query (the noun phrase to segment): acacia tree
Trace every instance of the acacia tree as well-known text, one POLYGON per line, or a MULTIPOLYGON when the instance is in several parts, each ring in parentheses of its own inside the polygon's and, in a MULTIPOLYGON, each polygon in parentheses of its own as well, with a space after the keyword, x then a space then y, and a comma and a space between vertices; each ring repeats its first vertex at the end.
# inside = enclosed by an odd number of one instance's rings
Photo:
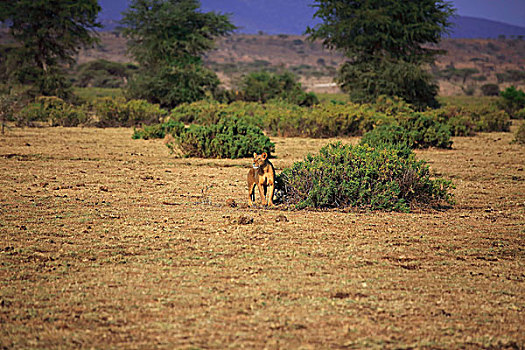
POLYGON ((412 0, 406 1, 384 0, 356 0, 352 1, 330 0, 315 0, 316 11, 314 16, 319 18, 323 21, 316 26, 306 28, 311 40, 321 39, 325 47, 341 51, 348 59, 339 70, 337 80, 353 100, 360 102, 370 102, 380 95, 396 95, 420 107, 436 105, 437 86, 432 77, 425 69, 425 65, 433 62, 436 55, 444 52, 422 45, 430 43, 437 43, 450 25, 449 18, 453 11, 450 3, 442 0, 412 0))
POLYGON ((45 95, 55 95, 61 97, 68 97, 70 84, 65 77, 62 66, 74 62, 74 57, 82 46, 93 45, 98 40, 93 34, 93 29, 101 26, 96 19, 101 9, 96 0, 12 0, 0 2, 0 22, 8 23, 10 35, 18 43, 8 51, 10 57, 1 62, 9 65, 9 78, 19 83, 32 84, 36 87, 38 93, 45 95))
POLYGON ((207 92, 215 90, 220 82, 215 73, 205 68, 202 63, 202 55, 214 47, 214 40, 219 37, 227 35, 236 28, 230 21, 228 15, 220 14, 213 12, 204 13, 200 11, 200 4, 198 0, 132 0, 128 10, 121 21, 123 27, 123 33, 128 39, 128 50, 140 64, 139 69, 129 83, 127 92, 130 97, 146 99, 151 102, 160 104, 165 107, 172 107, 184 102, 191 102, 204 98, 207 92))

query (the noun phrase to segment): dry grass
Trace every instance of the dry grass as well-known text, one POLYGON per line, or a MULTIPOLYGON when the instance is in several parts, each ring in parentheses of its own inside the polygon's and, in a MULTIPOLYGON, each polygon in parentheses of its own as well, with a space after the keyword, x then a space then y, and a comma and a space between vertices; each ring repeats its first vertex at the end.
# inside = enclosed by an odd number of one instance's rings
MULTIPOLYGON (((525 343, 524 311, 525 251, 525 147, 509 144, 513 136, 509 133, 482 134, 473 138, 456 138, 452 150, 429 150, 419 152, 437 174, 455 180, 457 204, 453 209, 406 214, 326 211, 287 211, 247 207, 245 177, 250 160, 173 159, 161 141, 131 141, 131 129, 45 129, 15 129, 0 138, 0 347, 7 348, 296 348, 522 348, 525 343), (234 199, 239 205, 233 209, 225 200, 234 199)), ((277 159, 272 160, 278 170, 322 147, 328 140, 276 138, 277 159)))

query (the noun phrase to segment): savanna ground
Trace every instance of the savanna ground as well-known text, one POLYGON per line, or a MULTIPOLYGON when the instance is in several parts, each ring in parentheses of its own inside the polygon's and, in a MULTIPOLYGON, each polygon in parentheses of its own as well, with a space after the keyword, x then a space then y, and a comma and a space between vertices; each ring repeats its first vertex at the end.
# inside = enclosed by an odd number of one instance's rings
MULTIPOLYGON (((177 159, 171 156, 162 141, 131 140, 132 129, 46 128, 38 129, 12 129, 0 137, 0 348, 305 348, 523 348, 525 343, 525 147, 511 144, 512 133, 494 133, 454 139, 453 150, 419 150, 418 157, 428 160, 435 174, 454 180, 457 204, 453 208, 404 213, 323 211, 293 211, 247 207, 245 177, 251 160, 177 159), (227 206, 226 199, 234 199, 238 207, 227 206)), ((278 171, 325 145, 329 140, 276 138, 276 157, 273 162, 278 171)))

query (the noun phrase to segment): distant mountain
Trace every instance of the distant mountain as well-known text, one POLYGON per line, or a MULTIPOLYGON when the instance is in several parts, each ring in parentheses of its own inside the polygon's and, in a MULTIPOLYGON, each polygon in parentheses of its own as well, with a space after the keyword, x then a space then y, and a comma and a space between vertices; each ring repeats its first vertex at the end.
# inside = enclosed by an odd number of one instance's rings
POLYGON ((255 34, 261 32, 268 34, 294 34, 299 35, 303 34, 308 26, 314 25, 320 21, 312 18, 316 9, 308 5, 311 1, 299 0, 223 0, 219 1, 215 0, 201 0, 203 11, 218 11, 224 13, 231 13, 233 23, 239 27, 238 32, 248 34, 255 34))
MULTIPOLYGON (((232 22, 239 27, 238 33, 255 34, 262 32, 268 34, 290 34, 299 35, 303 34, 308 26, 313 26, 321 21, 313 18, 316 9, 309 5, 314 1, 294 0, 201 0, 203 11, 213 11, 231 14, 232 22)), ((485 19, 463 16, 456 16, 451 19, 454 24, 449 35, 452 38, 497 38, 502 35, 509 37, 525 36, 525 27, 517 26, 485 19)), ((101 5, 104 9, 101 17, 105 30, 114 30, 118 24, 115 20, 121 19, 120 12, 125 10, 127 5, 125 1, 103 0, 101 5)))
POLYGON ((451 38, 497 38, 501 36, 504 36, 508 38, 512 36, 516 37, 521 36, 525 36, 525 27, 521 27, 500 22, 479 18, 463 16, 456 16, 452 18, 453 25, 450 35, 451 38))

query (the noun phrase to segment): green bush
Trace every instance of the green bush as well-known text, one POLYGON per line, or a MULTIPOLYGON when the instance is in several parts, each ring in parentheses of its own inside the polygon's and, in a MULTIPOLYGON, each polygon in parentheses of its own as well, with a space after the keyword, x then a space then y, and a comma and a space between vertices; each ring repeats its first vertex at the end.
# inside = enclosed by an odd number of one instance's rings
POLYGON ((428 107, 438 107, 439 104, 436 99, 438 88, 432 75, 420 66, 420 65, 399 60, 393 61, 376 59, 353 62, 346 62, 341 66, 336 80, 341 84, 342 91, 349 93, 351 101, 359 103, 373 103, 377 97, 384 95, 391 96, 399 96, 419 110, 428 107))
POLYGON ((510 125, 510 120, 507 113, 493 105, 466 105, 462 106, 444 107, 431 113, 437 121, 448 124, 453 136, 470 136, 478 132, 488 132, 509 131, 510 125))
POLYGON ((396 124, 408 130, 412 135, 415 147, 448 147, 446 127, 440 124, 446 124, 453 136, 472 136, 475 132, 508 131, 510 123, 508 115, 493 105, 477 104, 449 107, 421 112, 415 112, 412 106, 401 99, 381 96, 372 104, 342 103, 338 102, 321 104, 310 107, 302 107, 284 100, 275 99, 263 104, 255 102, 247 102, 239 101, 229 104, 206 101, 202 101, 180 105, 171 111, 170 119, 188 124, 213 125, 226 116, 244 120, 264 130, 270 135, 289 137, 329 137, 361 135, 381 125, 396 124))
POLYGON ((525 119, 525 108, 523 108, 519 110, 515 113, 515 117, 518 119, 525 119))
POLYGON ((405 145, 409 148, 414 148, 414 142, 408 130, 401 126, 394 124, 388 124, 379 126, 368 132, 364 134, 359 143, 363 145, 368 145, 374 147, 380 147, 386 144, 397 145, 405 145))
POLYGON ((255 152, 260 153, 265 152, 269 154, 275 150, 275 146, 268 137, 264 135, 260 128, 249 123, 246 120, 227 117, 219 120, 216 124, 210 125, 198 125, 194 124, 179 135, 175 137, 174 145, 169 145, 173 150, 176 145, 184 157, 220 158, 236 158, 249 157, 255 152))
POLYGON ((303 161, 294 163, 291 168, 287 168, 277 177, 276 184, 278 192, 282 194, 284 203, 294 205, 298 208, 344 208, 349 207, 375 210, 398 211, 408 212, 412 207, 435 205, 445 202, 452 203, 452 195, 448 192, 452 187, 450 181, 439 179, 432 179, 429 169, 425 162, 416 160, 413 153, 406 154, 406 150, 402 150, 398 147, 374 148, 364 145, 353 146, 334 143, 323 147, 317 155, 308 155, 303 161))
POLYGON ((452 144, 450 131, 447 125, 438 121, 430 113, 416 112, 411 112, 407 113, 403 112, 394 119, 385 120, 384 124, 378 126, 364 134, 361 143, 373 146, 387 144, 402 144, 412 148, 426 148, 430 147, 449 148, 452 144))
POLYGON ((513 86, 506 89, 500 93, 501 99, 499 103, 501 108, 504 108, 506 112, 510 115, 511 118, 517 118, 517 112, 525 107, 525 92, 517 89, 513 86))
POLYGON ((99 98, 91 105, 94 112, 98 117, 98 122, 95 124, 100 127, 127 127, 136 126, 142 124, 147 124, 158 123, 163 117, 167 115, 167 111, 163 110, 157 105, 151 104, 144 100, 131 100, 126 103, 124 99, 116 98, 99 98))
POLYGON ((138 68, 136 65, 129 63, 126 64, 117 62, 108 61, 103 59, 99 59, 78 65, 70 75, 72 81, 74 86, 79 87, 117 88, 121 88, 124 87, 127 81, 138 68))
POLYGON ((52 126, 58 126, 71 127, 88 124, 91 121, 89 117, 82 108, 74 106, 57 97, 51 96, 42 96, 37 98, 35 103, 32 103, 23 108, 18 114, 16 118, 16 124, 19 126, 31 126, 35 124, 35 122, 45 122, 52 126))
POLYGON ((173 66, 161 66, 156 69, 149 67, 140 67, 137 72, 128 82, 126 93, 126 97, 133 99, 137 99, 146 100, 151 103, 158 104, 162 107, 171 109, 182 103, 189 103, 205 99, 209 93, 210 94, 218 88, 220 81, 216 74, 212 71, 204 67, 199 63, 190 63, 173 66))
POLYGON ((185 125, 181 122, 171 120, 160 124, 146 125, 139 129, 135 129, 131 139, 145 139, 143 140, 163 138, 167 135, 170 134, 174 136, 178 136, 185 131, 185 125))
POLYGON ((525 145, 525 123, 523 123, 518 129, 515 135, 515 138, 513 142, 520 144, 525 145))
POLYGON ((210 125, 215 124, 221 119, 227 117, 233 117, 239 119, 244 119, 252 124, 262 128, 264 124, 263 122, 265 111, 265 106, 258 103, 246 102, 238 101, 230 104, 226 104, 203 100, 187 104, 182 104, 172 110, 169 117, 171 120, 180 121, 187 124, 191 124, 210 125))
POLYGON ((239 88, 240 98, 245 101, 258 102, 264 103, 273 99, 281 99, 291 103, 303 106, 311 106, 319 103, 317 96, 312 93, 306 93, 298 81, 296 76, 292 73, 287 71, 281 74, 275 74, 264 71, 253 72, 244 76, 239 88))
POLYGON ((403 144, 410 148, 426 148, 431 147, 446 148, 450 148, 452 142, 450 139, 451 135, 447 125, 439 122, 429 115, 423 113, 414 112, 400 115, 396 121, 389 124, 381 125, 364 134, 361 143, 373 146, 388 144, 403 144))
POLYGON ((481 86, 481 90, 484 96, 497 96, 500 94, 499 87, 497 84, 485 84, 481 86))

